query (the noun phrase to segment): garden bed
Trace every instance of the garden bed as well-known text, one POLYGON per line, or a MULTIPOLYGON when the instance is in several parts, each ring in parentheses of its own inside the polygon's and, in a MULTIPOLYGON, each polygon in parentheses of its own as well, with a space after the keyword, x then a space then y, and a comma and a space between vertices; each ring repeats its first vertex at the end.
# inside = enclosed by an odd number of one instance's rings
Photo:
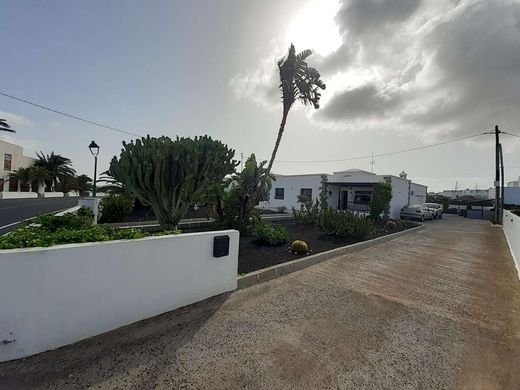
MULTIPOLYGON (((303 257, 359 242, 364 240, 352 238, 341 238, 324 234, 316 225, 299 224, 293 220, 275 223, 281 225, 288 231, 288 239, 287 243, 277 246, 269 246, 256 242, 255 237, 241 235, 240 240, 239 249, 238 270, 239 274, 244 274, 297 259, 303 257), (309 252, 306 254, 294 254, 288 250, 291 242, 295 240, 303 240, 309 245, 309 252)), ((419 225, 409 221, 400 221, 395 229, 391 230, 385 229, 385 222, 381 221, 376 223, 376 231, 366 239, 371 239, 409 229, 419 225)))

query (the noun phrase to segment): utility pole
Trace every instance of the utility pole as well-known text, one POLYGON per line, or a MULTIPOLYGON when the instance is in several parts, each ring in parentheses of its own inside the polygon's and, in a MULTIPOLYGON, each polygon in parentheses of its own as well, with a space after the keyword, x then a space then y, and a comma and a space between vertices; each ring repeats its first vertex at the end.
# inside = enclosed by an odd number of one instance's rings
POLYGON ((496 142, 495 147, 495 202, 495 220, 499 223, 501 223, 500 196, 500 142, 499 135, 501 132, 496 124, 494 134, 495 132, 495 138, 496 142))
POLYGON ((374 158, 374 154, 372 151, 371 160, 371 173, 375 172, 374 171, 374 166, 375 162, 374 158))

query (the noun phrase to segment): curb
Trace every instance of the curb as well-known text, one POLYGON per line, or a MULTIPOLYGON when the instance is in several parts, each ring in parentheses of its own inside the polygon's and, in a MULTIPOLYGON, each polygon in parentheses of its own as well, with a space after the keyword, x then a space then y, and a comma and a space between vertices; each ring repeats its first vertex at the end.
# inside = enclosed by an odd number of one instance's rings
POLYGON ((238 277, 237 282, 237 290, 243 289, 254 285, 268 281, 328 260, 332 258, 351 253, 357 252, 364 249, 393 240, 402 236, 424 230, 425 226, 422 225, 399 232, 354 244, 337 248, 291 261, 283 263, 249 273, 238 277))

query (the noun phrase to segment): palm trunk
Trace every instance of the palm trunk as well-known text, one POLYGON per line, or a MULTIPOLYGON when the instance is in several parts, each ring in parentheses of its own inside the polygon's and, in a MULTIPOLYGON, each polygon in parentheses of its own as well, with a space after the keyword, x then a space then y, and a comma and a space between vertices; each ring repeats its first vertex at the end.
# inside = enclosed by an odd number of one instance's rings
POLYGON ((275 145, 267 170, 267 174, 269 174, 273 165, 277 152, 285 127, 286 121, 289 111, 289 109, 284 109, 282 119, 279 130, 277 138, 275 145))

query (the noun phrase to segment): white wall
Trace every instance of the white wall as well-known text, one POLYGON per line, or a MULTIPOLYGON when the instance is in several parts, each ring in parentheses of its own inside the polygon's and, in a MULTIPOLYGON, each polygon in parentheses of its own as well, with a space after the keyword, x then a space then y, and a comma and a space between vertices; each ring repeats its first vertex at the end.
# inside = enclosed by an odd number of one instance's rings
POLYGON ((390 204, 390 217, 396 219, 400 219, 400 212, 401 208, 408 204, 408 194, 410 182, 408 180, 395 177, 391 177, 392 193, 392 198, 390 204))
POLYGON ((421 204, 426 202, 427 188, 425 186, 418 184, 412 182, 410 185, 410 204, 421 204))
POLYGON ((314 174, 312 175, 275 175, 276 181, 273 182, 270 194, 270 200, 267 202, 260 202, 259 207, 261 208, 275 210, 279 207, 285 206, 289 212, 292 207, 299 208, 300 206, 297 201, 297 198, 300 194, 300 190, 303 188, 312 188, 312 193, 313 201, 320 198, 321 186, 321 174, 314 174), (275 199, 275 188, 284 188, 284 200, 275 199))
POLYGON ((37 198, 37 193, 33 192, 0 192, 0 199, 22 199, 37 198))
POLYGON ((0 251, 0 361, 15 359, 52 349, 65 345, 229 291, 236 289, 237 277, 239 232, 232 230, 188 234, 119 241, 63 245, 50 248, 34 248, 0 251), (230 252, 227 257, 213 258, 213 238, 220 235, 228 235, 230 239, 230 252))
POLYGON ((64 193, 60 192, 44 192, 43 196, 46 198, 55 198, 64 197, 64 193))
MULTIPOLYGON (((1 140, 0 141, 0 179, 4 179, 6 181, 4 184, 3 191, 9 191, 9 184, 6 180, 9 178, 9 174, 14 171, 22 167, 29 167, 34 163, 35 159, 28 157, 23 155, 23 149, 21 146, 17 145, 1 140), (4 171, 4 160, 5 154, 9 154, 12 156, 11 165, 11 171, 4 171)), ((2 190, 0 187, 0 191, 2 190)))
POLYGON ((505 209, 503 219, 503 230, 507 240, 513 258, 515 263, 519 278, 520 280, 520 217, 505 209))

